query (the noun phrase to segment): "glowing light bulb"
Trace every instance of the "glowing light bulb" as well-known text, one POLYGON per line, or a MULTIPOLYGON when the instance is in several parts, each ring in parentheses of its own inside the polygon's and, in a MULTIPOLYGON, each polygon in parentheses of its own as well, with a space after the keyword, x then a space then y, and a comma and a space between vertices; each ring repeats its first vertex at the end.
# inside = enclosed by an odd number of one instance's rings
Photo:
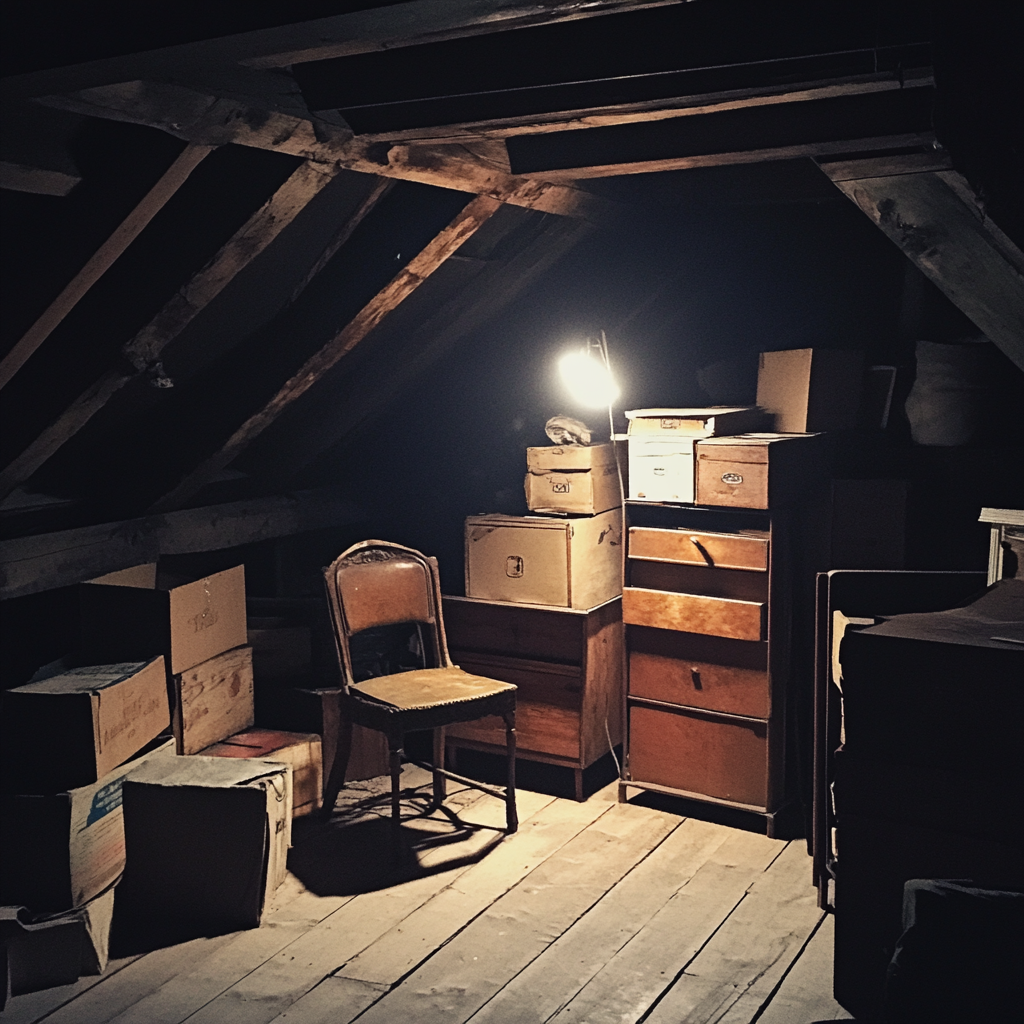
POLYGON ((620 392, 607 366, 598 358, 585 350, 568 353, 559 360, 559 368, 562 378, 574 400, 580 405, 590 408, 600 408, 610 406, 619 396, 620 392))

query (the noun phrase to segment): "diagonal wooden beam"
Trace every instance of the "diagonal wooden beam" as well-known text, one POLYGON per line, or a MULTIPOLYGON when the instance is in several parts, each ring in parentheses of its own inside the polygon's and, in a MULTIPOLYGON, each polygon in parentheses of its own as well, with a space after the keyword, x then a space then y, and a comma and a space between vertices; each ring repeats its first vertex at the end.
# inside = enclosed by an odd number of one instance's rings
POLYGON ((118 227, 0 362, 0 388, 5 386, 92 287, 115 262, 177 191, 195 168, 216 147, 190 143, 118 227))
POLYGON ((232 279, 261 253, 334 178, 335 169, 308 162, 299 167, 261 208, 255 212, 210 261, 187 282, 122 350, 123 358, 88 388, 10 464, 0 474, 0 499, 35 473, 48 459, 89 422, 123 386, 158 360, 163 351, 223 290, 232 279))
POLYGON ((1024 253, 990 220, 965 179, 955 171, 919 169, 912 160, 906 159, 906 173, 901 173, 900 158, 893 158, 885 167, 876 159, 821 165, 834 182, 975 325, 1019 367, 1024 371, 1024 253))
POLYGON ((353 139, 350 131, 309 114, 279 108, 264 99, 229 99, 181 85, 146 81, 132 81, 40 98, 42 104, 84 115, 145 125, 189 141, 221 145, 230 143, 281 152, 354 171, 488 196, 508 204, 605 223, 621 215, 621 206, 568 184, 545 181, 543 174, 527 176, 512 174, 477 155, 464 145, 430 146, 397 145, 353 139))
POLYGON ((178 508, 230 463, 286 409, 306 392, 345 355, 350 351, 485 223, 502 206, 499 201, 488 196, 477 196, 336 334, 295 373, 262 408, 248 418, 215 453, 208 458, 151 508, 151 512, 165 512, 178 508))

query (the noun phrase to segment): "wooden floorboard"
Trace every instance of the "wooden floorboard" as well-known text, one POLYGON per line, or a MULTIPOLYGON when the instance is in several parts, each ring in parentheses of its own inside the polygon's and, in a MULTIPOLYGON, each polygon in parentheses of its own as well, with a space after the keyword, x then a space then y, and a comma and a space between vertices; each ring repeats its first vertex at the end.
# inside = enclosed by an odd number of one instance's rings
POLYGON ((802 1024, 850 1017, 831 996, 832 921, 817 909, 805 847, 633 804, 616 804, 613 785, 582 803, 519 790, 520 830, 505 837, 502 801, 455 786, 448 801, 458 820, 419 814, 428 804, 429 774, 410 767, 403 774, 403 842, 391 858, 386 778, 345 787, 333 819, 297 821, 288 879, 274 896, 261 928, 186 942, 113 962, 103 977, 11 999, 0 1024, 378 1024, 404 1019, 423 1024, 569 1024, 668 1024, 802 1024))

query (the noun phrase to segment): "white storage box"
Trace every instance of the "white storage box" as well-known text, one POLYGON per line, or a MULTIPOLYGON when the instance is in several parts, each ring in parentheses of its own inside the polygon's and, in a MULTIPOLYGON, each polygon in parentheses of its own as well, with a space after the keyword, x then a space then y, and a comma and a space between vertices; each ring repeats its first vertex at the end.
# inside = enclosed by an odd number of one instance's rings
POLYGON ((658 434, 629 438, 629 495, 631 499, 688 503, 694 502, 694 439, 689 437, 661 438, 658 434))

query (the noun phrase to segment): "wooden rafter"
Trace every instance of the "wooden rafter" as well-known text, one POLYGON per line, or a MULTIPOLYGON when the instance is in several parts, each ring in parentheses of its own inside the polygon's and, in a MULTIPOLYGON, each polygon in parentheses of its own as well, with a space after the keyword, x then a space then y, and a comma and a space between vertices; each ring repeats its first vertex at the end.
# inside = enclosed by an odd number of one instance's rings
POLYGON ((353 432, 362 429, 378 415, 383 415, 408 388, 461 341, 497 316, 519 295, 573 248, 593 233, 593 226, 585 222, 559 219, 551 223, 522 251, 507 261, 490 266, 468 284, 464 290, 443 305, 414 331, 386 377, 354 391, 334 418, 322 424, 313 436, 304 436, 302 444, 289 451, 286 467, 279 477, 284 481, 353 432))
POLYGON ((0 497, 5 496, 34 473, 85 425, 123 386, 158 360, 163 351, 223 290, 234 277, 257 257, 334 178, 334 169, 307 161, 294 171, 267 202, 245 223, 205 266, 192 277, 165 305, 160 311, 122 350, 123 358, 85 391, 10 464, 0 474, 0 497))
POLYGON ((246 500, 172 513, 0 541, 0 599, 19 597, 57 587, 72 585, 111 572, 158 560, 158 556, 217 550, 352 522, 359 516, 357 508, 335 488, 324 489, 246 500))
POLYGON ((976 326, 1024 371, 1024 253, 989 219, 965 179, 954 170, 921 170, 911 162, 900 169, 898 157, 882 167, 877 160, 864 161, 860 167, 849 161, 832 166, 822 165, 838 186, 976 326))
POLYGON ((497 211, 501 204, 490 196, 477 196, 336 334, 293 375, 264 406, 246 420, 223 445, 151 508, 154 513, 178 508, 231 462, 287 408, 304 394, 465 242, 497 211))
POLYGON ((542 176, 518 176, 481 158, 463 146, 392 146, 353 139, 349 131, 308 115, 275 109, 257 100, 245 101, 223 98, 180 85, 134 80, 41 99, 46 105, 85 115, 146 125, 190 141, 221 145, 231 143, 280 152, 350 170, 488 196, 508 204, 597 221, 610 219, 620 214, 617 205, 569 185, 546 182, 542 176))
POLYGON ((114 263, 184 183, 192 171, 215 147, 190 143, 118 227, 0 362, 0 388, 4 387, 92 287, 114 263))

